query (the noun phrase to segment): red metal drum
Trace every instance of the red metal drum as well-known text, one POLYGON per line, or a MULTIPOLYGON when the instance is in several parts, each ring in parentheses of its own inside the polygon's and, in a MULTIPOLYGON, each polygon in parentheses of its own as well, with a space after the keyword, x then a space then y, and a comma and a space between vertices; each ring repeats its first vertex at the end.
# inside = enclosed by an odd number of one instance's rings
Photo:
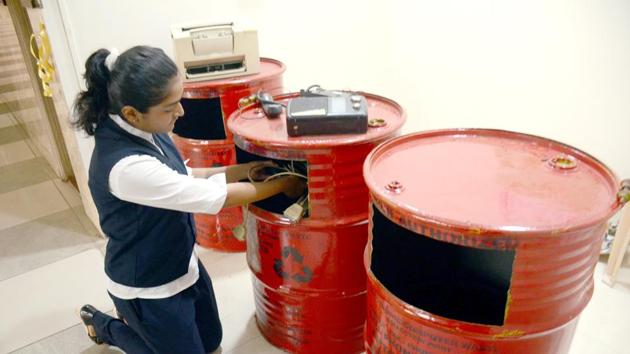
POLYGON ((366 324, 365 341, 367 353, 567 353, 581 312, 590 300, 594 288, 593 275, 607 221, 624 203, 618 196, 619 184, 613 173, 599 161, 575 148, 539 137, 504 131, 476 129, 461 129, 424 132, 392 139, 371 152, 364 164, 364 176, 371 195, 370 233, 365 259, 368 276, 368 315, 366 324))
MULTIPOLYGON (((308 182, 309 216, 293 224, 284 216, 255 205, 249 205, 247 220, 248 263, 253 273, 257 324, 267 340, 276 346, 293 353, 357 353, 363 351, 363 335, 365 316, 366 277, 362 259, 367 239, 368 191, 361 175, 363 162, 368 153, 380 143, 399 134, 406 115, 398 104, 382 97, 364 93, 368 103, 368 118, 383 120, 385 125, 370 127, 366 134, 309 136, 290 138, 287 134, 285 116, 269 120, 257 106, 251 106, 232 115, 228 124, 238 148, 264 159, 300 161, 306 163, 308 182)), ((299 94, 275 96, 276 101, 285 102, 299 94)))
MULTIPOLYGON (((278 95, 283 89, 282 75, 286 69, 285 65, 277 60, 261 58, 261 70, 258 74, 218 80, 188 83, 184 85, 182 104, 187 113, 177 122, 172 136, 173 140, 184 160, 188 160, 188 167, 208 167, 232 165, 236 163, 235 149, 231 132, 225 128, 226 119, 239 108, 239 100, 254 94, 260 90, 278 95)), ((233 230, 243 223, 242 207, 223 209, 218 215, 194 214, 197 230, 197 242, 202 246, 228 252, 241 252, 246 250, 245 238, 234 235, 233 230)))

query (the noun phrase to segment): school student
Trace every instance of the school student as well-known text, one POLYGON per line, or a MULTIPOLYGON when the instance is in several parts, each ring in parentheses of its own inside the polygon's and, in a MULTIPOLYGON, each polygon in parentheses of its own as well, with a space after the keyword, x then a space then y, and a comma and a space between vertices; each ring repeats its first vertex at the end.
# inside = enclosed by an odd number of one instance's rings
POLYGON ((238 182, 247 178, 249 173, 269 164, 264 162, 205 169, 188 169, 168 135, 178 118, 184 114, 180 101, 183 90, 183 80, 174 63, 161 49, 144 46, 136 46, 119 55, 104 49, 97 50, 87 59, 85 77, 87 89, 79 94, 75 103, 76 127, 95 137, 95 146, 89 169, 89 187, 99 214, 100 225, 108 240, 105 258, 105 272, 109 279, 107 289, 121 318, 111 317, 86 304, 80 309, 80 316, 93 342, 113 344, 130 354, 143 353, 211 353, 219 348, 223 336, 211 280, 194 251, 195 229, 192 213, 216 214, 223 208, 251 203, 282 192, 290 196, 299 196, 305 187, 304 182, 295 176, 281 177, 260 183, 238 182))

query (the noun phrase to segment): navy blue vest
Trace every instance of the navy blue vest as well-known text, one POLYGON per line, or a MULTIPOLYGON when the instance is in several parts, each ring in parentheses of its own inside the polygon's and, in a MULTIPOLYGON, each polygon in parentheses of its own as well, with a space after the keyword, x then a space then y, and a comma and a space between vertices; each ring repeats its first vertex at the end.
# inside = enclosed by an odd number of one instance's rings
POLYGON ((105 270, 109 278, 120 284, 133 287, 152 287, 165 284, 185 274, 187 270, 195 240, 194 222, 191 214, 182 212, 145 206, 121 200, 109 192, 109 175, 113 166, 123 158, 132 155, 149 155, 154 157, 181 174, 186 174, 186 169, 178 152, 167 134, 154 134, 155 141, 164 152, 165 157, 149 142, 125 131, 110 118, 100 123, 95 132, 95 146, 89 169, 89 186, 99 214, 100 224, 103 231, 109 238, 105 260, 105 270))

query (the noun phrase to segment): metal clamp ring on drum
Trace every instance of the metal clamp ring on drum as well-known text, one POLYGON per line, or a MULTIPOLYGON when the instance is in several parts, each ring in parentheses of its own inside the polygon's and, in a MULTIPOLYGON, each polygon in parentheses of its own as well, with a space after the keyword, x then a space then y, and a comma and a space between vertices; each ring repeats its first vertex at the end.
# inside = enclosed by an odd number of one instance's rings
POLYGON ((624 204, 630 201, 630 179, 626 179, 621 182, 621 187, 617 195, 620 202, 620 203, 624 204))

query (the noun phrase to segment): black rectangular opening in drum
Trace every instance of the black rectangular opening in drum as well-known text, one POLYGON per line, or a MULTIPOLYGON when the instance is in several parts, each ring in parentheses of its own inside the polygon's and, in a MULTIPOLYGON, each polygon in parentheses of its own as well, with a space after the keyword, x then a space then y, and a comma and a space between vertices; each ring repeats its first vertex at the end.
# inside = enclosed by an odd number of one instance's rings
POLYGON ((373 210, 372 249, 371 270, 375 276, 390 292, 403 301, 427 312, 450 319, 488 325, 503 325, 505 316, 511 280, 515 251, 492 250, 467 247, 437 240, 415 233, 392 222, 379 211, 376 207, 372 206, 373 210))
MULTIPOLYGON (((297 161, 274 159, 250 153, 236 146, 236 156, 238 164, 254 161, 272 161, 279 167, 283 169, 289 169, 307 177, 308 166, 306 161, 297 161)), ((299 201, 301 197, 293 198, 288 198, 284 193, 280 193, 268 198, 254 203, 252 204, 264 210, 283 215, 286 209, 290 207, 295 203, 299 201)), ((308 203, 303 203, 300 205, 304 205, 304 218, 308 217, 309 213, 308 207, 308 203)), ((308 187, 303 196, 308 197, 308 187)))
POLYGON ((173 132, 179 136, 185 138, 201 140, 226 140, 226 136, 220 97, 214 97, 216 98, 192 99, 181 98, 181 103, 185 112, 183 116, 176 121, 173 132))

